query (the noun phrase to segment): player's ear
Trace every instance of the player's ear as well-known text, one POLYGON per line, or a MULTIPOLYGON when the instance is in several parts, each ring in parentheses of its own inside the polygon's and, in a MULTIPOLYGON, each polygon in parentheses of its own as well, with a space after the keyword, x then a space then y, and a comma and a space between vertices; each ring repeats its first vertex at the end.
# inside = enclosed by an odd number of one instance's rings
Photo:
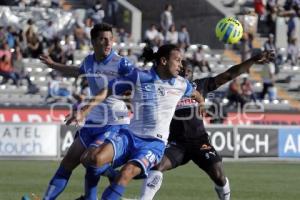
POLYGON ((160 60, 160 62, 162 66, 166 66, 167 64, 167 59, 165 57, 161 57, 160 60))
POLYGON ((116 37, 112 36, 112 41, 113 43, 117 43, 117 41, 116 37))

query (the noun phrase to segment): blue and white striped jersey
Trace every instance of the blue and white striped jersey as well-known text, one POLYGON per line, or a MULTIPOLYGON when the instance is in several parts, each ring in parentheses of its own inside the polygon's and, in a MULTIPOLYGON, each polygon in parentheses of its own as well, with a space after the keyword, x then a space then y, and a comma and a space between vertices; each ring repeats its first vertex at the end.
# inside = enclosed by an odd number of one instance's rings
POLYGON ((153 67, 150 71, 143 71, 136 69, 128 75, 110 82, 109 86, 115 93, 120 94, 128 89, 132 90, 132 108, 134 115, 130 122, 129 129, 137 136, 145 138, 157 138, 166 142, 169 135, 169 126, 179 100, 184 96, 191 96, 193 89, 192 85, 186 80, 180 76, 167 80, 160 79, 153 67))
MULTIPOLYGON (((133 70, 134 66, 125 58, 120 56, 116 53, 113 50, 106 59, 101 62, 97 62, 94 57, 96 55, 91 54, 86 57, 81 65, 80 69, 80 73, 87 78, 87 79, 91 93, 94 96, 98 94, 103 88, 107 87, 109 82, 113 79, 129 74, 133 70)), ((128 111, 126 105, 123 101, 118 99, 111 96, 105 100, 102 104, 95 106, 87 116, 86 121, 91 121, 95 123, 99 123, 103 125, 129 124, 130 120, 128 115, 128 111)))

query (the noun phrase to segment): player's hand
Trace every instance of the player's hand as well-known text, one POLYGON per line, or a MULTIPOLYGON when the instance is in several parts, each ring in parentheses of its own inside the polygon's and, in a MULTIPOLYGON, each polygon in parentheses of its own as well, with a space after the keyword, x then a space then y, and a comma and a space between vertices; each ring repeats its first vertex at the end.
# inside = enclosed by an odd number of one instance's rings
POLYGON ((274 61, 275 57, 275 51, 273 50, 266 50, 262 52, 257 55, 256 55, 253 57, 252 58, 256 64, 261 64, 268 63, 272 61, 274 61))
POLYGON ((75 121, 76 117, 77 110, 76 112, 76 110, 72 110, 74 111, 70 111, 72 112, 70 113, 66 116, 65 115, 65 120, 64 121, 66 125, 70 125, 71 123, 75 121))
POLYGON ((71 123, 75 123, 75 125, 79 125, 84 122, 86 111, 87 110, 89 106, 87 105, 85 105, 83 106, 78 110, 73 110, 71 113, 66 116, 65 123, 66 125, 70 125, 71 123))
POLYGON ((202 104, 198 104, 198 111, 199 117, 200 115, 203 119, 206 115, 206 111, 204 103, 200 103, 202 104))
POLYGON ((50 67, 55 64, 54 63, 54 62, 50 56, 46 55, 40 55, 39 59, 42 60, 40 61, 50 67))

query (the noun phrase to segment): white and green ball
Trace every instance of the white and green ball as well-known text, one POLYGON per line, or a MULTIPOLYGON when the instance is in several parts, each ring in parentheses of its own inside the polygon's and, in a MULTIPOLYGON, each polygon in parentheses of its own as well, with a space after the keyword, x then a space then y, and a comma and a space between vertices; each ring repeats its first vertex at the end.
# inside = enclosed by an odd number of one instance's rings
POLYGON ((234 44, 238 42, 242 37, 243 33, 243 28, 240 22, 236 19, 232 17, 225 17, 218 22, 215 29, 216 35, 219 40, 225 43, 234 44))

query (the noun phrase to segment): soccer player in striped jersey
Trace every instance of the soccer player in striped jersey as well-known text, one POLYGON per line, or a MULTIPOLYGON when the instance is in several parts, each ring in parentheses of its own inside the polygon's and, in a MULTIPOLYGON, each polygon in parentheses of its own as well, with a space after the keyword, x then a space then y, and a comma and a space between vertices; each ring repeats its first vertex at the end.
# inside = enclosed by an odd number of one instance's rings
MULTIPOLYGON (((206 172, 215 184, 215 190, 220 200, 230 200, 230 188, 228 179, 224 174, 221 157, 210 143, 210 140, 204 126, 203 121, 195 111, 198 103, 189 98, 183 98, 178 104, 170 126, 170 138, 169 136, 168 144, 161 162, 150 171, 147 179, 145 179, 142 187, 141 200, 152 200, 159 189, 162 183, 163 176, 162 172, 184 165, 191 160, 200 168, 206 172)), ((269 61, 274 58, 274 53, 271 51, 266 51, 255 56, 240 64, 234 66, 222 73, 214 77, 199 79, 192 81, 192 68, 186 65, 181 75, 190 80, 198 91, 205 96, 210 92, 218 88, 227 82, 234 79, 241 74, 247 72, 254 63, 264 63, 269 61)))
MULTIPOLYGON (((120 130, 120 128, 128 125, 130 121, 126 104, 122 101, 111 96, 103 103, 94 107, 90 112, 86 119, 85 125, 76 133, 75 139, 50 182, 47 190, 43 198, 45 200, 52 200, 56 199, 66 186, 73 170, 80 164, 80 157, 87 148, 95 148, 102 144, 106 137, 109 137, 120 130)), ((94 51, 95 52, 85 57, 80 67, 74 67, 52 62, 48 57, 41 57, 41 60, 52 68, 59 71, 64 75, 77 77, 81 75, 87 78, 90 90, 93 96, 97 95, 107 84, 112 79, 129 74, 133 69, 133 65, 125 58, 118 55, 112 48, 113 41, 112 26, 104 23, 102 24, 96 24, 91 31, 91 40, 94 51)), ((85 178, 85 199, 89 199, 93 200, 97 199, 97 184, 100 178, 99 174, 106 170, 107 166, 100 169, 92 168, 87 168, 85 178)), ((75 115, 71 116, 67 123, 76 120, 75 115)), ((91 99, 90 104, 92 104, 94 99, 91 99)))
POLYGON ((131 104, 134 115, 128 129, 121 129, 119 133, 115 134, 110 138, 106 139, 104 144, 97 148, 97 152, 87 150, 82 156, 81 161, 84 166, 93 166, 100 167, 108 163, 112 163, 116 167, 123 165, 119 174, 111 185, 107 187, 102 195, 102 200, 116 200, 121 198, 127 185, 133 178, 146 177, 150 169, 154 166, 159 163, 163 155, 169 134, 169 126, 179 100, 184 96, 191 97, 203 105, 203 98, 199 92, 193 89, 192 85, 182 77, 178 76, 181 68, 181 61, 182 57, 179 49, 174 45, 162 45, 156 54, 151 53, 148 57, 155 59, 156 65, 151 70, 143 71, 136 69, 127 76, 115 80, 110 83, 110 90, 103 90, 104 96, 98 98, 99 102, 114 91, 113 95, 117 94, 121 94, 125 91, 132 90, 132 95, 131 104))

